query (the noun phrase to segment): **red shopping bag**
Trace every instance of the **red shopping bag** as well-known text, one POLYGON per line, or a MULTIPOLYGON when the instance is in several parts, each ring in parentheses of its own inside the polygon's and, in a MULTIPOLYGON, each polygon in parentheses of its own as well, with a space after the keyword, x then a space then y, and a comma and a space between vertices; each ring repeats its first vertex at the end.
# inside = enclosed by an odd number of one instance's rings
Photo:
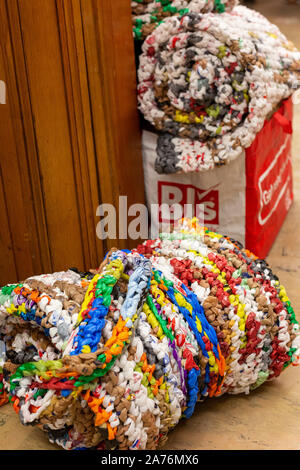
POLYGON ((292 99, 284 101, 281 107, 264 126, 257 136, 251 147, 246 150, 246 247, 263 259, 268 253, 282 225, 293 200, 293 185, 291 149, 293 108, 292 99))

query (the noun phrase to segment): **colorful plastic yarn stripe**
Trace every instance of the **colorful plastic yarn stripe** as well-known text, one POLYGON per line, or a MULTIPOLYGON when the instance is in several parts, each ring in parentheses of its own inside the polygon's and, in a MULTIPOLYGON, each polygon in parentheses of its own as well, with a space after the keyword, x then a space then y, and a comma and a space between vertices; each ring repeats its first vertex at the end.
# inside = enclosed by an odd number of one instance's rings
POLYGON ((173 16, 180 16, 190 11, 193 11, 199 13, 205 13, 213 11, 216 13, 222 13, 230 10, 238 3, 237 0, 133 0, 131 3, 132 9, 133 31, 135 39, 143 39, 147 36, 152 33, 155 28, 166 18, 173 16))
POLYGON ((235 241, 201 227, 196 219, 183 219, 174 233, 162 234, 158 240, 149 240, 132 251, 111 250, 95 273, 81 273, 75 270, 32 277, 19 284, 4 286, 0 292, 0 404, 10 401, 23 424, 39 425, 48 435, 50 440, 66 449, 155 449, 165 443, 169 432, 181 419, 191 417, 198 402, 227 393, 248 393, 268 380, 276 378, 286 367, 300 363, 300 341, 299 326, 285 290, 267 265, 235 241))
POLYGON ((139 79, 138 92, 139 109, 158 132, 156 161, 155 168, 158 173, 168 173, 202 171, 209 170, 233 160, 243 154, 243 150, 251 145, 267 119, 275 112, 283 100, 289 98, 300 85, 300 54, 297 50, 278 29, 259 13, 242 6, 237 6, 230 12, 219 15, 211 13, 200 15, 196 13, 187 13, 181 18, 172 16, 161 23, 145 41, 142 47, 143 52, 140 57, 138 75, 139 79))

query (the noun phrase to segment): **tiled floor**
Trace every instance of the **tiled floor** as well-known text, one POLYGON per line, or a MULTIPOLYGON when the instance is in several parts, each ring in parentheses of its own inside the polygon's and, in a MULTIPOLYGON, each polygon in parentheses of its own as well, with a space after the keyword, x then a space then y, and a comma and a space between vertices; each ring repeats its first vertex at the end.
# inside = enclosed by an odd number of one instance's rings
MULTIPOLYGON (((212 400, 201 405, 190 420, 182 421, 170 435, 166 449, 300 449, 300 368, 288 368, 279 379, 263 386, 248 396, 227 396, 212 400)), ((300 292, 298 274, 300 275, 300 161, 298 157, 300 153, 300 103, 295 106, 293 155, 294 159, 294 185, 295 201, 268 258, 269 262, 279 276, 281 281, 286 287, 294 308, 300 321, 300 292)), ((43 432, 36 428, 22 426, 10 405, 0 408, 0 449, 56 449, 47 440, 43 432)), ((282 31, 300 48, 300 5, 290 6, 283 0, 257 0, 254 7, 279 26, 282 31)))

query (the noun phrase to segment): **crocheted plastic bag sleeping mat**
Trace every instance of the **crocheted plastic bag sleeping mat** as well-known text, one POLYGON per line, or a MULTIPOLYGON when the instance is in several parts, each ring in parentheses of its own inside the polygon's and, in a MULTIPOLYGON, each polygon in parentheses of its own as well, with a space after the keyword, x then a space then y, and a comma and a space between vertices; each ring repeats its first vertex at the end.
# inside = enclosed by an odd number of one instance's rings
POLYGON ((192 12, 180 17, 170 17, 163 21, 143 43, 138 72, 139 81, 138 90, 139 107, 145 118, 159 133, 155 170, 159 173, 167 173, 205 171, 224 164, 242 155, 244 149, 250 146, 266 121, 276 111, 282 100, 289 98, 300 85, 300 53, 278 28, 257 12, 242 6, 237 6, 232 11, 221 14, 208 13, 203 15, 192 12))
POLYGON ((180 16, 190 11, 193 11, 199 13, 205 13, 213 11, 216 13, 222 13, 230 10, 238 3, 237 0, 132 0, 131 3, 132 12, 133 32, 135 39, 140 40, 151 34, 154 29, 158 26, 161 21, 170 16, 180 16))
POLYGON ((248 393, 266 381, 275 378, 290 364, 298 365, 300 344, 299 327, 285 290, 267 264, 232 240, 199 227, 196 220, 183 220, 177 231, 146 242, 131 252, 112 250, 98 270, 93 273, 81 273, 74 270, 32 277, 19 284, 5 286, 0 290, 1 374, 2 382, 0 400, 4 403, 9 399, 23 424, 38 425, 48 434, 50 441, 68 449, 154 449, 164 444, 168 433, 182 418, 191 418, 197 402, 224 394, 248 393))

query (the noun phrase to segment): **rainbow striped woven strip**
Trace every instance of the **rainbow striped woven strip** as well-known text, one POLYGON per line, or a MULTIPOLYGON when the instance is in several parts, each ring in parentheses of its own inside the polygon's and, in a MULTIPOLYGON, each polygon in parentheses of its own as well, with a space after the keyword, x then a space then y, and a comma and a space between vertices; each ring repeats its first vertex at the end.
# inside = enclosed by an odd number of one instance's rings
POLYGON ((198 221, 183 219, 175 232, 147 241, 132 251, 111 250, 96 274, 79 272, 74 270, 32 277, 21 283, 3 287, 0 291, 0 404, 10 401, 23 424, 39 425, 48 435, 50 441, 68 449, 155 449, 165 443, 169 432, 180 420, 192 416, 198 402, 225 394, 248 393, 266 381, 277 377, 289 365, 298 365, 300 358, 300 341, 299 326, 284 288, 268 266, 236 242, 199 226, 198 221))

